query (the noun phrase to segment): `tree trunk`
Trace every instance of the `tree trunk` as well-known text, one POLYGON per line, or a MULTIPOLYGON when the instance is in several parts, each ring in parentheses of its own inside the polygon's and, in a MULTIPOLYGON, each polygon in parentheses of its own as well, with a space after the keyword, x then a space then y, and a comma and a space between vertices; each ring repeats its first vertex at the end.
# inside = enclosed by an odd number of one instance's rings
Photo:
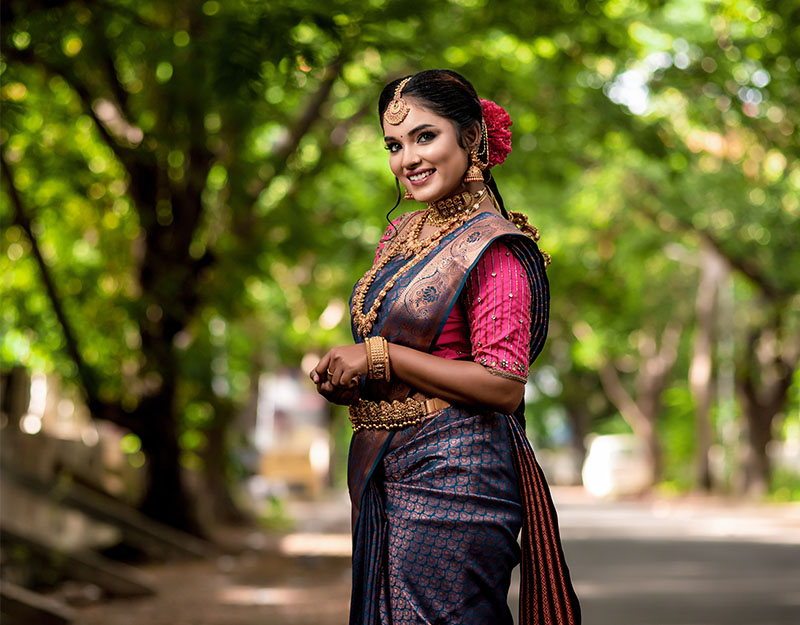
POLYGON ((230 447, 227 439, 231 432, 231 427, 235 408, 232 404, 214 401, 215 417, 211 427, 205 431, 207 442, 203 455, 204 464, 203 475, 205 494, 209 499, 208 507, 213 521, 219 521, 225 523, 241 524, 247 521, 248 517, 235 503, 231 496, 226 476, 228 464, 228 451, 230 447))
POLYGON ((609 362, 599 370, 600 380, 609 399, 617 408, 625 421, 631 428, 634 434, 639 440, 644 442, 647 453, 647 460, 650 486, 654 485, 660 478, 660 447, 653 423, 636 400, 632 398, 625 388, 614 365, 609 362))
POLYGON ((636 400, 631 396, 623 385, 616 367, 609 361, 599 371, 600 378, 606 394, 639 439, 644 442, 647 452, 652 486, 662 479, 662 456, 657 424, 661 409, 661 397, 669 374, 677 358, 677 347, 680 336, 680 327, 670 323, 664 330, 661 341, 661 346, 658 350, 655 337, 643 332, 639 345, 640 363, 636 379, 636 400))
POLYGON ((142 449, 147 459, 146 467, 147 478, 144 498, 140 505, 141 512, 156 520, 197 535, 204 535, 196 516, 196 509, 193 505, 182 476, 180 461, 181 450, 178 443, 177 422, 174 406, 174 387, 165 384, 161 392, 145 400, 136 412, 146 415, 142 429, 136 432, 142 443, 142 449))
POLYGON ((743 466, 743 494, 755 497, 759 497, 765 494, 769 488, 771 473, 771 468, 767 452, 767 446, 772 437, 771 432, 772 418, 760 412, 758 404, 745 400, 743 404, 746 423, 746 448, 743 466))
POLYGON ((696 320, 692 358, 689 370, 689 383, 695 405, 695 478, 697 487, 708 492, 713 487, 709 459, 709 454, 713 440, 713 431, 710 415, 714 395, 713 380, 713 346, 716 339, 716 320, 717 300, 720 284, 726 273, 726 266, 723 260, 708 243, 704 241, 701 257, 701 273, 696 302, 696 320))
POLYGON ((584 404, 574 406, 567 406, 567 416, 572 432, 571 442, 572 454, 574 461, 574 469, 577 480, 576 484, 580 484, 582 467, 587 455, 585 440, 588 433, 588 427, 590 419, 590 414, 588 409, 584 404))
POLYGON ((798 346, 782 339, 782 319, 776 314, 764 325, 752 331, 747 345, 744 364, 737 379, 737 389, 746 426, 746 447, 743 460, 742 477, 737 486, 744 495, 759 496, 769 491, 771 468, 767 451, 768 444, 772 439, 772 429, 775 419, 784 409, 798 360, 798 346))

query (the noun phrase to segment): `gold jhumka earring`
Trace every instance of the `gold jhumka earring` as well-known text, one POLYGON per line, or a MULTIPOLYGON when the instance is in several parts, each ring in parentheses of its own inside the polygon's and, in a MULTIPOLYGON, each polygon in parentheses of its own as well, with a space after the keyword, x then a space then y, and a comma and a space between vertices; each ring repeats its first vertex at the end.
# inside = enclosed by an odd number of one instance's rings
POLYGON ((473 149, 471 152, 471 163, 464 178, 464 182, 483 182, 482 164, 479 159, 477 154, 477 150, 473 149))
POLYGON ((482 116, 481 123, 481 133, 478 147, 471 150, 470 155, 470 165, 464 177, 464 182, 483 182, 483 172, 488 166, 488 154, 489 150, 488 143, 488 134, 485 122, 482 116))
POLYGON ((403 200, 413 200, 414 198, 410 191, 406 190, 403 196, 403 200))

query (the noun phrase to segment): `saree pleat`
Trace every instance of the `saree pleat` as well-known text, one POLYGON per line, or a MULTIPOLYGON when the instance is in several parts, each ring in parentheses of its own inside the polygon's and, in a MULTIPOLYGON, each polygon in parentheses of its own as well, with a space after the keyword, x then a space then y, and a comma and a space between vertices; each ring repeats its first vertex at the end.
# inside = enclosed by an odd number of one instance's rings
POLYGON ((379 601, 381 594, 381 582, 385 577, 384 573, 386 554, 386 519, 380 494, 373 480, 365 489, 358 526, 354 536, 353 554, 354 560, 364 564, 353 571, 353 589, 350 618, 350 624, 376 625, 380 623, 379 601))
POLYGON ((388 450, 383 462, 383 494, 386 517, 387 593, 381 597, 382 622, 403 625, 427 623, 444 623, 512 625, 513 620, 506 600, 513 568, 519 563, 519 547, 516 539, 523 520, 506 422, 499 415, 475 414, 455 408, 450 408, 433 417, 414 435, 388 450))
POLYGON ((350 625, 377 625, 381 623, 379 610, 386 563, 386 531, 387 523, 382 494, 379 488, 380 480, 373 474, 380 469, 382 460, 393 437, 393 432, 383 438, 382 443, 372 466, 365 477, 359 476, 360 483, 365 485, 361 490, 357 512, 354 512, 353 543, 353 569, 350 620, 350 625))

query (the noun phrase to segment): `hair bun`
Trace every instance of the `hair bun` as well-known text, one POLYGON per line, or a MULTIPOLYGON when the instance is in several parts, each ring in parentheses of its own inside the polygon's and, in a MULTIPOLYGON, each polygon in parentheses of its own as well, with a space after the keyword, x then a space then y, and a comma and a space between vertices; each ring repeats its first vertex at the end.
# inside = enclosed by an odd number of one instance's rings
POLYGON ((504 108, 492 101, 480 98, 480 102, 482 109, 484 121, 486 125, 489 152, 488 157, 488 167, 490 168, 503 163, 512 150, 511 139, 512 132, 508 128, 513 124, 508 113, 504 108))

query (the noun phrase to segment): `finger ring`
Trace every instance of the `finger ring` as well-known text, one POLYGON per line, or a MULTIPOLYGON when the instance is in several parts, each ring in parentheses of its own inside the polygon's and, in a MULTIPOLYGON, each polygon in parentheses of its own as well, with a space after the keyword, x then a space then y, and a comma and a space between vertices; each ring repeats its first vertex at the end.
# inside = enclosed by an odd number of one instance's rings
POLYGON ((333 372, 329 369, 326 369, 326 374, 327 372, 328 377, 332 377, 333 376, 333 372))

